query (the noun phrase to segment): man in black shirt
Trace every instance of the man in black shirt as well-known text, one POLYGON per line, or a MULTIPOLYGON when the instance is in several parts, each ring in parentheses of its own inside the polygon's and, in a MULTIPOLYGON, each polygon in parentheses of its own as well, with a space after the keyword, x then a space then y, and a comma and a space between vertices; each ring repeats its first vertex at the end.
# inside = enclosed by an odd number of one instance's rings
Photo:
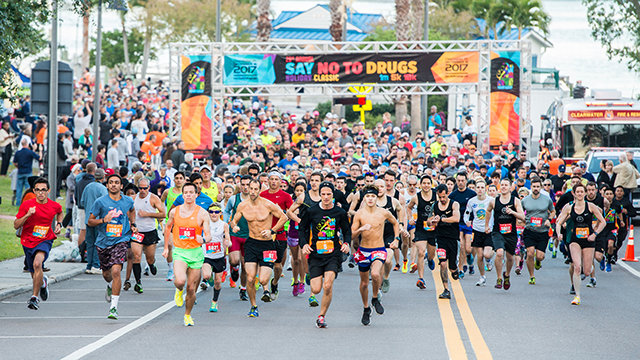
POLYGON ((563 186, 565 182, 569 179, 570 179, 570 176, 565 173, 566 169, 566 165, 560 165, 558 168, 558 174, 556 175, 551 176, 551 180, 553 185, 553 191, 556 192, 562 191, 563 186))
POLYGON ((346 210, 334 205, 334 186, 328 182, 324 182, 319 187, 321 200, 319 204, 308 209, 299 226, 300 232, 300 245, 304 254, 308 256, 308 266, 311 279, 310 283, 312 296, 325 290, 321 301, 320 313, 315 324, 319 328, 326 328, 325 316, 332 299, 332 289, 342 258, 339 252, 348 253, 350 248, 351 230, 346 210), (339 241, 338 230, 342 233, 343 241, 339 241))

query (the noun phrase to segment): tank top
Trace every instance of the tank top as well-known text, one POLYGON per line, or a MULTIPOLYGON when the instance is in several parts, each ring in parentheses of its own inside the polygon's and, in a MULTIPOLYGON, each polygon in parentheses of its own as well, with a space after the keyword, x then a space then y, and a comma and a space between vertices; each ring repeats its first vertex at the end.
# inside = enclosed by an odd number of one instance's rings
POLYGON ((305 215, 307 210, 312 207, 320 203, 320 199, 319 201, 314 201, 311 197, 309 191, 306 191, 304 200, 302 206, 299 207, 300 211, 299 212, 299 217, 301 218, 305 215))
POLYGON ((588 207, 588 202, 585 201, 585 208, 583 212, 579 214, 575 212, 575 203, 571 206, 571 210, 570 217, 573 222, 572 238, 578 240, 587 240, 588 236, 593 232, 592 226, 593 216, 588 207))
POLYGON ((141 198, 138 194, 134 201, 134 206, 136 213, 136 222, 138 231, 142 232, 146 232, 153 231, 156 227, 156 219, 152 217, 141 217, 137 215, 140 210, 145 212, 149 212, 154 213, 158 211, 150 204, 151 194, 149 193, 146 198, 141 198))
POLYGON ((169 213, 171 208, 173 204, 177 198, 181 193, 181 192, 177 194, 174 192, 175 187, 171 187, 167 192, 167 196, 165 201, 166 205, 167 212, 166 219, 168 220, 169 213))
POLYGON ((510 207, 514 210, 515 199, 513 195, 510 195, 510 199, 507 204, 503 204, 500 200, 500 196, 495 197, 494 222, 493 231, 498 232, 504 235, 517 235, 516 221, 516 217, 514 215, 510 215, 506 213, 507 207, 510 207))
MULTIPOLYGON (((392 238, 394 235, 393 225, 387 220, 385 222, 383 235, 385 239, 392 238)), ((386 202, 384 206, 381 207, 387 210, 397 219, 397 214, 393 207, 393 204, 392 197, 386 195, 386 202)))
POLYGON ((180 214, 180 210, 183 205, 179 205, 175 209, 173 231, 173 239, 175 248, 190 249, 199 247, 202 245, 196 241, 196 235, 202 235, 202 227, 198 225, 197 214, 201 207, 196 206, 193 212, 188 217, 182 217, 180 214))
MULTIPOLYGON (((439 238, 443 238, 457 240, 459 236, 459 223, 451 223, 440 221, 437 225, 435 229, 436 236, 439 238)), ((449 200, 447 207, 443 210, 440 209, 440 203, 435 203, 433 207, 433 214, 438 216, 442 219, 443 218, 448 218, 453 216, 453 200, 449 200)))
POLYGON ((418 192, 417 197, 417 211, 416 226, 416 230, 421 232, 423 231, 427 231, 433 234, 435 227, 428 226, 427 220, 432 214, 434 210, 434 204, 436 201, 436 197, 433 191, 434 190, 430 190, 431 194, 431 198, 429 201, 425 200, 422 196, 422 191, 418 192))
POLYGON ((217 222, 210 221, 211 241, 204 244, 202 244, 203 251, 206 258, 215 259, 223 258, 225 254, 223 243, 224 235, 224 222, 220 220, 216 221, 217 222))
POLYGON ((217 201, 218 191, 218 187, 215 181, 211 181, 211 187, 207 188, 205 188, 203 184, 201 191, 203 193, 208 196, 215 202, 217 201))

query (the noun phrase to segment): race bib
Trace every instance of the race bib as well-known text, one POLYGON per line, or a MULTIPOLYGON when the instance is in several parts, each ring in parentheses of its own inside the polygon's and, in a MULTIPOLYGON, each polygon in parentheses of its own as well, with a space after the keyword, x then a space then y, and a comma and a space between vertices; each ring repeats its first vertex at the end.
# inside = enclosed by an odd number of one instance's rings
POLYGON ((541 227, 543 224, 542 218, 536 217, 532 217, 531 220, 531 226, 536 227, 541 227))
POLYGON ((446 260, 447 256, 446 254, 446 250, 441 248, 437 249, 436 252, 439 260, 446 260))
POLYGON ((423 224, 423 226, 424 230, 429 231, 434 231, 435 229, 435 227, 432 227, 428 225, 428 221, 425 220, 423 224))
POLYGON ((205 252, 208 255, 212 255, 220 253, 222 253, 222 247, 220 242, 210 242, 204 244, 205 252))
POLYGON ((576 237, 579 239, 586 239, 589 235, 589 228, 583 227, 579 227, 581 228, 576 228, 576 237))
POLYGON ((106 233, 107 237, 120 237, 122 236, 123 226, 122 224, 112 224, 108 223, 106 227, 106 233))
POLYGON ((194 227, 179 227, 179 238, 182 240, 195 240, 196 236, 195 229, 194 227))
POLYGON ((508 223, 509 224, 499 224, 499 229, 501 234, 507 234, 512 232, 512 224, 508 223))
POLYGON ((319 241, 316 243, 317 253, 320 254, 328 254, 333 252, 334 250, 334 244, 332 240, 321 240, 323 241, 319 241))
POLYGON ((142 242, 144 238, 144 234, 137 232, 139 233, 132 234, 131 239, 133 241, 141 243, 142 242))
POLYGON ((48 232, 50 227, 46 226, 36 225, 33 227, 32 236, 33 236, 37 238, 44 238, 48 232))
POLYGON ((387 256, 387 252, 385 251, 373 251, 371 254, 371 261, 377 260, 386 261, 387 256))
POLYGON ((412 216, 414 221, 417 220, 417 213, 412 213, 412 216))
POLYGON ((276 261, 277 257, 277 252, 274 250, 269 250, 267 251, 263 251, 263 261, 269 263, 273 263, 276 261))

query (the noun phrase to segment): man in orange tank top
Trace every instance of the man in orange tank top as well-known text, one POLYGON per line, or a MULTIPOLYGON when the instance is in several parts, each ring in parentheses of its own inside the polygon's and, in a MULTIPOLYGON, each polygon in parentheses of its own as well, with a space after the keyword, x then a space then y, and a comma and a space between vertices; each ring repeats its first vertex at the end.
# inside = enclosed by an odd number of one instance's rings
POLYGON ((186 299, 184 326, 193 326, 194 322, 191 316, 191 311, 195 302, 197 286, 200 281, 201 268, 204 262, 204 255, 200 245, 211 240, 209 217, 207 211, 196 205, 195 201, 197 194, 196 184, 188 183, 182 187, 182 193, 184 200, 184 204, 178 206, 171 210, 164 235, 165 240, 163 253, 163 257, 167 258, 169 254, 169 247, 173 245, 174 273, 174 284, 176 288, 174 296, 176 306, 180 307, 184 305, 186 299), (186 298, 183 298, 185 283, 186 285, 186 298))

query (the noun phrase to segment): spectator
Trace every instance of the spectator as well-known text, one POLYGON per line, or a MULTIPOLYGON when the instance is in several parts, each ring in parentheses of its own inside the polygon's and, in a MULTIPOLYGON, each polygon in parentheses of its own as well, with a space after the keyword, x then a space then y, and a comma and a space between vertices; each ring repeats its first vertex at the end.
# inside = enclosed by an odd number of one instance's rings
POLYGON ((15 153, 14 160, 14 164, 18 169, 17 178, 16 201, 16 205, 20 206, 22 199, 22 195, 24 188, 28 186, 27 179, 32 175, 33 169, 33 160, 39 161, 40 157, 32 150, 29 147, 28 141, 24 139, 21 142, 22 148, 15 153))
POLYGON ((4 176, 7 175, 8 168, 13 154, 12 145, 13 140, 15 135, 10 133, 10 123, 6 121, 2 123, 2 127, 0 130, 0 152, 2 155, 2 164, 0 170, 0 175, 4 176))
POLYGON ((620 154, 619 159, 620 163, 613 167, 613 171, 616 175, 616 178, 614 184, 615 187, 622 186, 625 192, 625 196, 630 196, 631 191, 635 190, 638 186, 636 181, 640 178, 640 174, 638 171, 629 161, 626 154, 620 154))
POLYGON ((119 145, 119 141, 112 141, 111 146, 107 152, 107 168, 115 170, 118 170, 120 166, 119 153, 118 149, 119 145))

